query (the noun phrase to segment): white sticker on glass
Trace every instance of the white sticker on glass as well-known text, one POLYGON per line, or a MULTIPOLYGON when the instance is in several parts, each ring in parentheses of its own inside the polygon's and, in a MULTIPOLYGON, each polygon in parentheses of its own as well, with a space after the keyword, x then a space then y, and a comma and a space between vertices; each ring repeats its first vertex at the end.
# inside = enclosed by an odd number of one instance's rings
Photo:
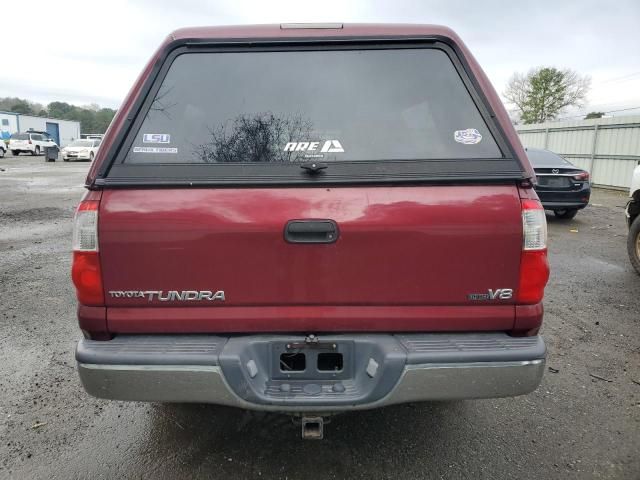
POLYGON ((454 139, 456 142, 469 145, 470 144, 478 144, 482 140, 482 136, 478 130, 473 128, 462 130, 458 130, 454 132, 454 139))
POLYGON ((157 153, 178 154, 178 148, 168 147, 134 147, 133 150, 134 153, 157 153))
POLYGON ((143 134, 143 143, 155 143, 166 144, 170 143, 170 135, 168 134, 152 134, 146 133, 148 134, 143 134))
POLYGON ((341 144, 338 140, 328 140, 323 143, 322 148, 319 148, 321 142, 289 142, 285 145, 284 150, 286 152, 317 152, 318 150, 323 153, 344 153, 344 150, 341 144))

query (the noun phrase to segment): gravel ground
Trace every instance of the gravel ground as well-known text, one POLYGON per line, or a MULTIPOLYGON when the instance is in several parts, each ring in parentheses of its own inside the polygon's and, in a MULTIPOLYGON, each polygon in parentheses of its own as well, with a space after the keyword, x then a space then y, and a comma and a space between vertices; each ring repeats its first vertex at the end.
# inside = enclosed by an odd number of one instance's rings
POLYGON ((595 190, 591 206, 571 221, 558 221, 549 216, 552 277, 547 290, 544 335, 549 347, 548 370, 536 393, 511 399, 415 404, 337 416, 325 429, 324 442, 300 441, 298 428, 285 417, 206 405, 177 406, 108 402, 89 397, 81 388, 74 366, 73 351, 80 334, 75 321, 75 298, 69 279, 71 218, 83 191, 82 184, 88 167, 87 163, 44 163, 43 158, 6 156, 0 163, 0 478, 337 478, 545 478, 640 478, 640 277, 633 272, 625 251, 624 193, 595 190))

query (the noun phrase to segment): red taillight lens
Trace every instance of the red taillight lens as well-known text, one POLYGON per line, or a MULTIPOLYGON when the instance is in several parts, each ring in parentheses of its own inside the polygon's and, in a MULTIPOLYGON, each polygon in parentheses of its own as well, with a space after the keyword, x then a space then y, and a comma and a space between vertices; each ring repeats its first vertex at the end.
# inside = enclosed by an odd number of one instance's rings
POLYGON ((544 289, 547 283, 550 272, 547 257, 547 249, 538 251, 523 251, 520 264, 520 276, 517 300, 519 304, 534 304, 542 301, 544 294, 544 289))
POLYGON ((535 304, 542 300, 550 272, 547 257, 547 236, 546 219, 542 205, 536 200, 522 200, 523 248, 521 256, 519 285, 517 299, 519 304, 535 304))
POLYGON ((73 252, 72 278, 75 286, 78 300, 81 304, 91 306, 97 306, 104 305, 104 299, 101 270, 98 252, 73 252))
POLYGON ((81 202, 75 214, 73 234, 73 254, 72 279, 75 286, 78 300, 83 305, 97 306, 104 305, 104 297, 98 247, 98 212, 99 202, 94 200, 81 202))
POLYGON ((32 144, 32 141, 30 140, 28 140, 28 144, 32 144))
POLYGON ((589 180, 590 176, 588 172, 587 173, 586 171, 579 174, 573 176, 574 179, 580 181, 585 181, 589 180))

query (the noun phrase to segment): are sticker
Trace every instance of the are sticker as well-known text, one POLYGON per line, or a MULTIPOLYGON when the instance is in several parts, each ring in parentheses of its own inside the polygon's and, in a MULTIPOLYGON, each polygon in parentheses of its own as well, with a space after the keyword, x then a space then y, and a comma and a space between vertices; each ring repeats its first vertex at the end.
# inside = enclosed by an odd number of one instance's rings
POLYGON ((458 130, 454 132, 454 140, 459 143, 470 145, 471 144, 478 144, 482 140, 482 136, 478 130, 474 128, 471 128, 463 130, 458 130))
POLYGON ((284 150, 286 152, 312 152, 333 153, 344 153, 344 150, 339 140, 326 140, 320 148, 320 141, 311 141, 289 142, 285 145, 284 150))
POLYGON ((143 135, 143 143, 153 143, 166 144, 170 143, 170 135, 168 134, 156 134, 146 133, 144 134, 143 135))
POLYGON ((150 153, 171 154, 178 154, 178 149, 174 147, 134 147, 133 150, 134 153, 150 153))

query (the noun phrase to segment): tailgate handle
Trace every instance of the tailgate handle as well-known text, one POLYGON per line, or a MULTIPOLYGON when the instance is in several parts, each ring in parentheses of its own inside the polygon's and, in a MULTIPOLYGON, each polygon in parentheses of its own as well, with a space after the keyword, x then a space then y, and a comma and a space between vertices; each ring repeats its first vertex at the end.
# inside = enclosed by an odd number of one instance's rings
POLYGON ((290 243, 332 243, 336 241, 339 235, 338 227, 336 222, 332 220, 289 220, 285 226, 284 235, 285 240, 290 243))

